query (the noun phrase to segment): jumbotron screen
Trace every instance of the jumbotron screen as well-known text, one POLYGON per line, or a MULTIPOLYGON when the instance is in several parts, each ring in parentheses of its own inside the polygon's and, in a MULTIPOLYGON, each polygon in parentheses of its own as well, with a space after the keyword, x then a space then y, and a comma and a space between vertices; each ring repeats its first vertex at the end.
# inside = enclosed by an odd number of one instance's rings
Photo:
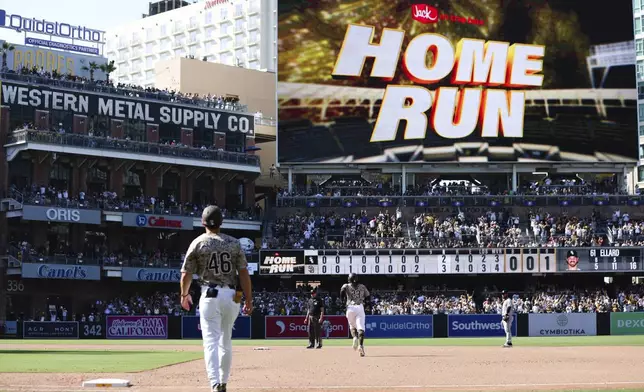
POLYGON ((637 160, 637 101, 632 2, 619 1, 597 7, 582 1, 558 0, 436 0, 429 2, 397 0, 280 0, 278 36, 278 162, 286 163, 487 162, 632 162, 637 160))

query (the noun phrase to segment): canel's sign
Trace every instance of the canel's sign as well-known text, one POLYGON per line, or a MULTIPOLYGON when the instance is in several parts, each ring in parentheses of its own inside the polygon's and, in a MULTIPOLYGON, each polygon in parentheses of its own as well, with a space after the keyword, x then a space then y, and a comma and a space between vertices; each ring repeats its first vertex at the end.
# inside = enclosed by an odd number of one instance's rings
POLYGON ((9 14, 4 10, 0 10, 0 27, 11 29, 20 32, 40 34, 95 43, 104 43, 104 31, 93 29, 84 26, 74 25, 67 23, 47 20, 39 18, 31 18, 16 14, 9 14))

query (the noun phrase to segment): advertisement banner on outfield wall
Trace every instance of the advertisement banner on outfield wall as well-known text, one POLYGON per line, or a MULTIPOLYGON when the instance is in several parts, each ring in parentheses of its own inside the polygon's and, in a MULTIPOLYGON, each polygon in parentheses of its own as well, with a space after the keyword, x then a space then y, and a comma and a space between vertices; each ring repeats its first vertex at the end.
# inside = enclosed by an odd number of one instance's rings
POLYGON ((80 322, 79 327, 80 331, 79 334, 81 339, 106 339, 106 334, 105 325, 101 322, 80 322))
MULTIPOLYGON (((448 315, 448 337, 504 337, 505 335, 501 322, 501 315, 497 314, 484 314, 480 315, 448 315)), ((517 320, 516 316, 511 327, 513 336, 517 336, 517 320)))
POLYGON ((168 317, 164 315, 162 316, 107 316, 106 325, 106 335, 108 339, 167 339, 168 335, 168 317))
POLYGON ((23 338, 27 339, 31 338, 42 339, 79 339, 79 326, 78 322, 67 321, 57 322, 47 322, 25 321, 23 325, 23 338))
MULTIPOLYGON (((265 336, 267 339, 300 338, 308 338, 308 325, 304 323, 305 316, 265 316, 265 336)), ((330 321, 330 329, 329 338, 349 338, 349 327, 345 316, 325 316, 324 319, 330 321)))
POLYGON ((376 338, 429 338, 433 337, 433 315, 393 315, 389 316, 385 315, 367 315, 365 324, 366 330, 366 336, 376 338))
POLYGON ((619 313, 610 313, 610 335, 644 335, 644 312, 619 312, 619 313))
MULTIPOLYGON (((202 339, 202 333, 199 316, 182 316, 182 339, 202 339)), ((251 317, 247 316, 239 316, 236 320, 233 328, 232 339, 251 339, 251 317)))
POLYGON ((550 314, 529 314, 529 336, 593 336, 597 335, 597 322, 596 313, 552 313, 550 314))

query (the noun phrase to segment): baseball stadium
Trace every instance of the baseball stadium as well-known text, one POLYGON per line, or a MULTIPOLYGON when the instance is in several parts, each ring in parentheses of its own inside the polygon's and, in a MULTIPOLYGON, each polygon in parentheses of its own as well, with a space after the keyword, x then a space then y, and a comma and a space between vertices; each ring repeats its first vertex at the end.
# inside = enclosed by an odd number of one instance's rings
MULTIPOLYGON (((635 54, 639 44, 632 26, 633 4, 623 1, 605 9, 562 0, 478 0, 417 2, 405 0, 282 0, 273 10, 261 1, 208 1, 199 8, 239 20, 267 12, 276 15, 277 81, 273 72, 186 58, 167 60, 154 87, 110 79, 117 64, 105 57, 3 42, 0 91, 0 392, 67 392, 102 389, 149 392, 238 391, 471 391, 644 392, 644 197, 637 188, 639 130, 635 54), (200 263, 198 241, 205 235, 232 239, 236 269, 222 256, 207 255, 200 271, 187 266, 200 263), (219 314, 214 328, 207 308, 229 294, 234 318, 219 314), (64 70, 36 61, 55 57, 64 70), (227 267, 237 284, 218 279, 227 267), (247 291, 243 276, 249 276, 253 292, 247 291), (610 29, 597 29, 608 21, 616 22, 610 29)), ((230 22, 232 34, 246 34, 246 25, 230 22)))

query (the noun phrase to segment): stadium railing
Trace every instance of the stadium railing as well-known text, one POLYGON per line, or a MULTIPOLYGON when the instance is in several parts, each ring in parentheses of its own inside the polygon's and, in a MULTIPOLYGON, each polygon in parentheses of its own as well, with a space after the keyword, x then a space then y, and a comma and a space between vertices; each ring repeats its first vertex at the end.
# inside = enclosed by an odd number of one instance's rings
POLYGON ((118 95, 130 98, 138 98, 191 105, 221 110, 240 112, 248 112, 248 106, 240 104, 223 102, 221 105, 215 100, 209 100, 189 98, 179 95, 163 91, 156 92, 124 87, 116 87, 103 84, 99 81, 89 82, 78 82, 38 76, 29 74, 25 75, 12 72, 0 73, 0 78, 32 84, 44 85, 93 92, 118 95))
POLYGON ((603 195, 599 196, 591 195, 518 195, 496 196, 489 195, 477 196, 444 195, 446 196, 316 196, 277 196, 277 207, 397 207, 478 207, 482 208, 512 206, 586 206, 625 205, 638 206, 644 204, 644 197, 640 195, 603 195))
POLYGON ((55 132, 35 130, 18 130, 9 135, 7 144, 38 143, 70 146, 75 147, 111 150, 128 153, 168 156, 180 158, 214 161, 229 163, 249 165, 259 167, 260 163, 258 156, 242 153, 194 148, 173 146, 153 143, 114 139, 76 134, 60 134, 55 132))
MULTIPOLYGON (((181 267, 183 260, 179 257, 171 257, 164 260, 152 258, 132 257, 126 257, 120 260, 111 261, 109 256, 88 257, 76 255, 56 255, 52 256, 34 255, 29 254, 23 255, 21 251, 14 247, 10 246, 8 253, 24 263, 62 264, 75 265, 101 265, 107 267, 128 267, 151 268, 168 268, 175 269, 181 267)), ((255 252, 246 255, 247 262, 259 262, 259 253, 255 252)))

